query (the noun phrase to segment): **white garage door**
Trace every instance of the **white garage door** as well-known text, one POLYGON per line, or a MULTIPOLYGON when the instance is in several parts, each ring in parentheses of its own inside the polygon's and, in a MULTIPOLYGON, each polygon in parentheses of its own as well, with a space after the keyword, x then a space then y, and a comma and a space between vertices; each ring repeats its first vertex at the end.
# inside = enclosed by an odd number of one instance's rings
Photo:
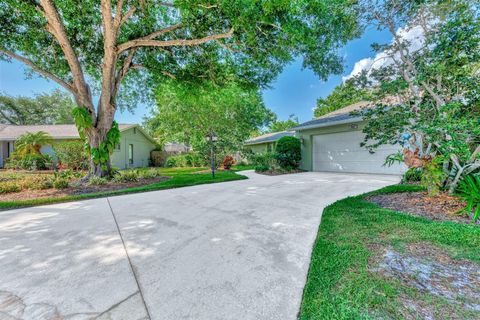
POLYGON ((402 174, 405 170, 405 166, 397 163, 391 167, 383 166, 386 156, 397 152, 400 148, 390 145, 385 145, 378 148, 376 152, 372 154, 368 152, 365 148, 360 146, 360 142, 363 141, 364 134, 360 131, 349 131, 345 132, 319 135, 313 136, 313 171, 349 172, 362 173, 402 174))

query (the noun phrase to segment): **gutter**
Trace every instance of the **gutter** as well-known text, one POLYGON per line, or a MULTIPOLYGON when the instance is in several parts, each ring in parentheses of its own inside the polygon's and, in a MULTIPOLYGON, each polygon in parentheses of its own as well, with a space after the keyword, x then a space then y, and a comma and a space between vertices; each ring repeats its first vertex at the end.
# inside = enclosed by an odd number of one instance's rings
POLYGON ((312 129, 326 127, 337 125, 353 123, 358 122, 362 122, 364 118, 360 117, 354 117, 348 119, 336 121, 320 123, 319 124, 315 124, 304 126, 300 126, 292 128, 292 130, 298 131, 302 131, 312 129))

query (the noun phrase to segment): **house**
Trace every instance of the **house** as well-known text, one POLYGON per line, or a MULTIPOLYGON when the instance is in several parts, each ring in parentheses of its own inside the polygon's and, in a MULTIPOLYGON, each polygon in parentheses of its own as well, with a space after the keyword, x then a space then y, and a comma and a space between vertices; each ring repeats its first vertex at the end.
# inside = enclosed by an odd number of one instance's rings
POLYGON ((369 106, 369 102, 360 102, 335 111, 292 128, 302 144, 302 153, 301 168, 310 171, 319 171, 386 174, 402 174, 407 168, 402 164, 395 164, 389 167, 383 165, 387 156, 400 150, 400 146, 388 145, 380 146, 373 154, 359 144, 365 139, 362 129, 366 124, 361 117, 353 116, 350 113, 369 106))
MULTIPOLYGON (((156 146, 156 142, 137 124, 119 124, 120 134, 120 143, 116 145, 111 158, 112 166, 122 169, 137 167, 144 167, 149 165, 150 153, 156 146)), ((80 139, 76 125, 70 125, 0 125, 0 168, 3 167, 4 162, 14 150, 15 141, 22 135, 28 132, 35 132, 42 131, 50 135, 54 142, 69 140, 76 140, 80 139)), ((51 145, 42 146, 41 152, 56 157, 51 145)))
POLYGON ((175 142, 169 142, 165 144, 163 150, 169 154, 176 154, 187 153, 191 151, 192 150, 191 147, 188 146, 184 144, 175 142))
POLYGON ((248 140, 244 144, 244 146, 252 151, 252 152, 257 153, 269 152, 274 150, 277 141, 281 138, 285 136, 294 136, 296 132, 290 131, 281 131, 283 132, 266 133, 268 134, 261 135, 248 140))

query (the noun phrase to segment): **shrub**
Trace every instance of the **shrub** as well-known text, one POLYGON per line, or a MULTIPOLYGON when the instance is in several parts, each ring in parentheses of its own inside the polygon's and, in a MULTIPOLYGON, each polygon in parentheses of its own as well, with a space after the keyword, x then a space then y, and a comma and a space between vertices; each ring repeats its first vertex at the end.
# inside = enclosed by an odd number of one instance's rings
POLYGON ((108 183, 108 180, 106 178, 95 176, 93 176, 89 178, 88 185, 95 186, 99 186, 104 185, 108 183))
POLYGON ((10 157, 8 158, 6 164, 6 168, 15 169, 32 170, 44 170, 52 167, 52 161, 51 157, 47 155, 37 154, 32 154, 20 155, 15 153, 10 157))
POLYGON ((80 141, 64 141, 53 144, 53 148, 54 150, 59 162, 63 165, 70 169, 75 170, 87 170, 89 166, 89 159, 88 155, 85 151, 84 147, 84 143, 80 141))
POLYGON ((422 177, 422 170, 419 168, 409 168, 404 174, 402 181, 408 183, 415 182, 420 182, 422 177))
POLYGON ((457 190, 459 196, 467 202, 467 205, 464 210, 467 214, 472 215, 472 221, 475 222, 479 219, 480 215, 480 175, 468 175, 461 181, 457 190))
POLYGON ((229 155, 226 155, 223 160, 223 166, 225 170, 230 170, 231 168, 235 163, 235 161, 233 157, 229 155))
POLYGON ((141 179, 152 179, 158 177, 160 174, 158 170, 154 169, 148 169, 144 170, 139 170, 138 173, 138 177, 141 179))
POLYGON ((53 180, 53 187, 57 189, 64 189, 69 187, 69 181, 67 179, 63 178, 55 178, 57 179, 53 180))
POLYGON ((16 181, 6 181, 0 183, 0 194, 5 194, 10 193, 19 192, 23 189, 22 188, 16 181))
POLYGON ((426 187, 429 195, 434 196, 438 194, 441 186, 444 180, 444 173, 442 167, 442 158, 437 156, 429 161, 425 162, 422 172, 421 178, 421 182, 422 186, 426 187))
POLYGON ((183 154, 171 156, 166 159, 165 166, 168 167, 199 167, 205 165, 205 160, 197 153, 185 153, 187 154, 183 154))
POLYGON ((120 171, 114 176, 113 180, 117 182, 134 182, 138 181, 139 177, 139 175, 138 171, 134 169, 131 169, 129 170, 120 171))
POLYGON ((53 188, 54 186, 52 177, 49 175, 31 175, 33 176, 22 178, 21 182, 24 188, 28 189, 41 190, 53 188))
POLYGON ((289 170, 297 169, 299 166, 301 158, 301 144, 299 139, 291 136, 285 136, 278 140, 275 150, 275 158, 280 166, 280 167, 284 169, 289 170))
POLYGON ((253 165, 254 165, 255 171, 262 172, 275 169, 276 165, 276 160, 275 162, 274 154, 270 152, 265 152, 267 153, 260 153, 254 154, 250 156, 250 159, 253 165))

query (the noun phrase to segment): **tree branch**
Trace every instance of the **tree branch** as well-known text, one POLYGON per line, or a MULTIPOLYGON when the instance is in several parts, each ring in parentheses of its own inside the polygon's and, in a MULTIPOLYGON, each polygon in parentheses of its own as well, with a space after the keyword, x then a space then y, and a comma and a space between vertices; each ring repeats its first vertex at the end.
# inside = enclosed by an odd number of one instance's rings
POLYGON ((0 48, 0 52, 27 65, 36 72, 40 74, 45 77, 54 81, 72 93, 75 94, 75 89, 72 85, 68 83, 51 73, 40 68, 32 61, 11 51, 4 49, 0 48))
POLYGON ((70 70, 72 73, 73 82, 75 87, 75 96, 77 104, 88 109, 91 115, 94 115, 95 110, 93 106, 91 94, 83 73, 83 71, 77 56, 70 43, 64 26, 61 20, 58 12, 52 1, 53 0, 40 0, 40 3, 43 9, 45 17, 47 21, 47 31, 53 35, 59 44, 64 54, 69 66, 70 70))
MULTIPOLYGON (((233 35, 234 30, 232 27, 227 33, 216 34, 201 38, 188 40, 187 39, 169 40, 155 40, 147 39, 146 37, 138 39, 129 41, 118 46, 118 53, 120 53, 131 48, 136 47, 159 47, 182 46, 193 46, 205 43, 214 40, 229 38, 233 35)), ((156 31, 147 37, 151 36, 157 33, 156 31)), ((159 33, 165 29, 158 31, 159 33)))
POLYGON ((101 9, 104 43, 104 52, 102 72, 102 87, 98 109, 98 119, 101 128, 106 128, 110 129, 111 122, 114 114, 116 93, 115 88, 116 82, 115 67, 117 60, 116 44, 117 30, 115 26, 115 21, 112 15, 112 7, 111 0, 101 0, 101 9))

